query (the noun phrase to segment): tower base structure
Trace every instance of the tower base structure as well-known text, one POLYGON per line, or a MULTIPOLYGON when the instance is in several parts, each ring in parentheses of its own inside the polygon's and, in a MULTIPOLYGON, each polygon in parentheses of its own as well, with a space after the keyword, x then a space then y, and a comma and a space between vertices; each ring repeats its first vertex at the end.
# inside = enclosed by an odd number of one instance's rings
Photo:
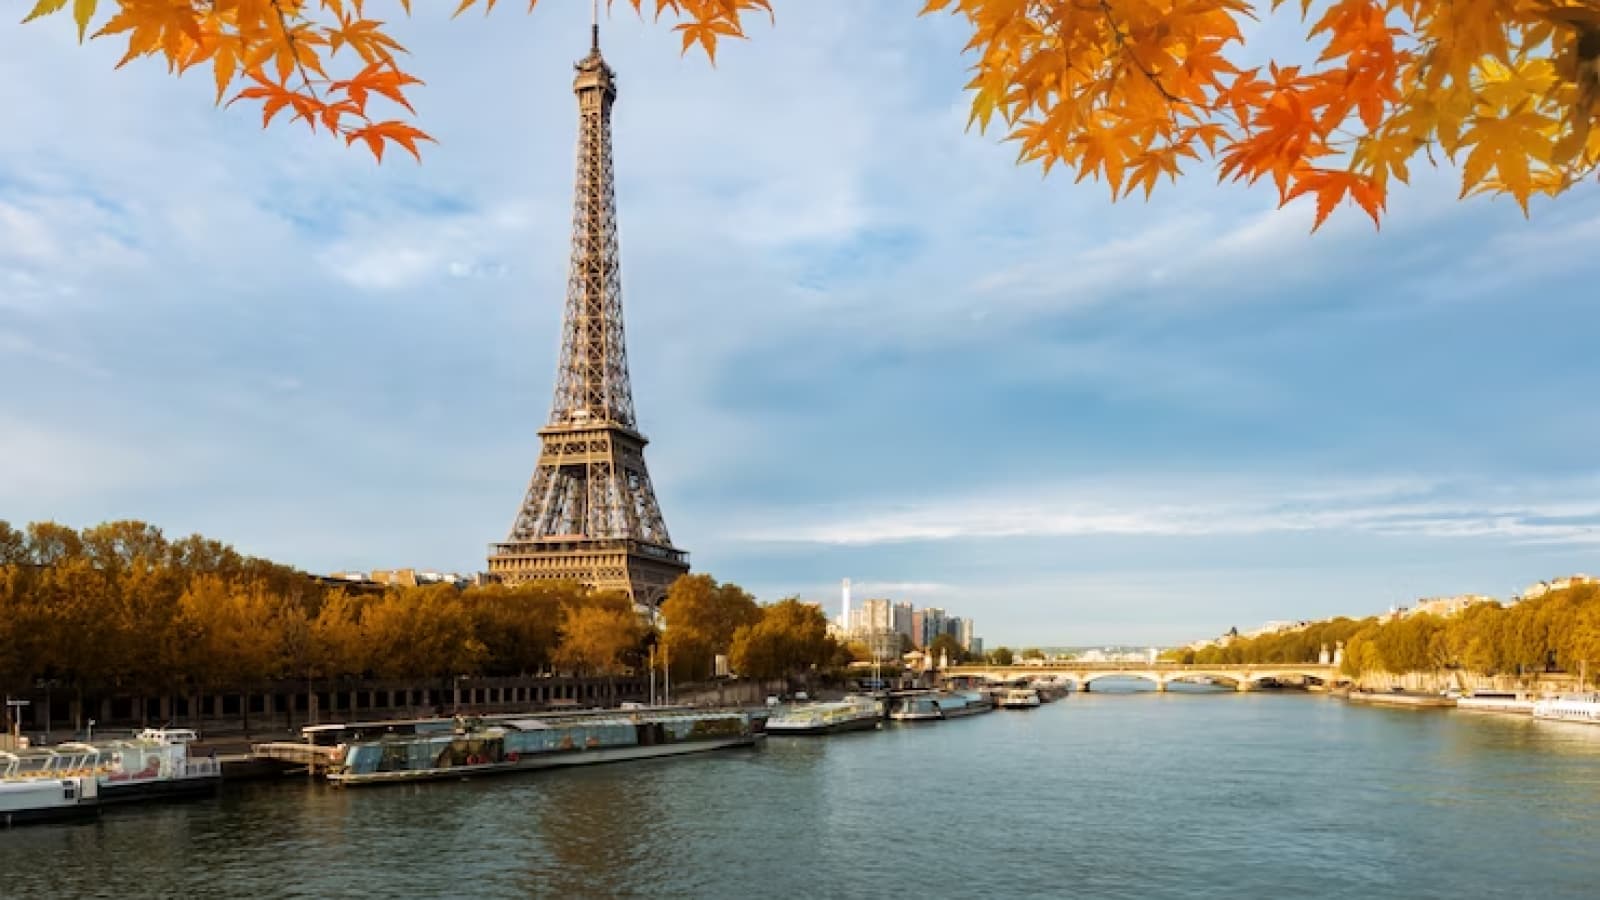
POLYGON ((658 607, 671 584, 690 569, 688 555, 676 549, 628 539, 574 539, 550 539, 504 542, 491 545, 488 561, 489 575, 502 583, 513 585, 536 581, 568 581, 580 583, 600 591, 616 591, 627 595, 637 606, 658 607))

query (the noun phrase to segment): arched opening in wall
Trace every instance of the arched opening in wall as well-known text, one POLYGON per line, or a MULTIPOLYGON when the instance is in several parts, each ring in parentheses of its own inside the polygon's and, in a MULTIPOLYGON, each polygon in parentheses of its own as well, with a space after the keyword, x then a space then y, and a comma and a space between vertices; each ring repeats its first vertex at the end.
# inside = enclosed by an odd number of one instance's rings
POLYGON ((1229 693, 1237 691, 1238 684, 1237 679, 1221 676, 1198 674, 1182 676, 1168 681, 1168 692, 1197 694, 1208 693, 1229 693))
POLYGON ((1159 684, 1151 678, 1143 675, 1118 673, 1098 676, 1091 676, 1079 681, 1079 690, 1094 693, 1128 694, 1133 693, 1156 693, 1159 689, 1159 684))

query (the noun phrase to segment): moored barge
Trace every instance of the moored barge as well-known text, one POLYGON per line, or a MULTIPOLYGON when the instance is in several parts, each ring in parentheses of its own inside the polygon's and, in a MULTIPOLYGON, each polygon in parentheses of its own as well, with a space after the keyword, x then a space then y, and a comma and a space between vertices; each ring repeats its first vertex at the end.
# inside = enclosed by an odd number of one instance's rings
POLYGON ((454 778, 672 756, 752 745, 763 737, 746 711, 637 710, 563 716, 457 718, 449 731, 386 735, 345 743, 343 761, 329 769, 326 776, 331 783, 348 786, 454 778))

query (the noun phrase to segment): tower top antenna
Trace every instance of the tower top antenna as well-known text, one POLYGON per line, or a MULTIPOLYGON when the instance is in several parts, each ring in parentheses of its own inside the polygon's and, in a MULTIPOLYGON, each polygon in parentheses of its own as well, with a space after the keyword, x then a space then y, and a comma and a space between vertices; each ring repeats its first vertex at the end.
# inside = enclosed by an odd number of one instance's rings
POLYGON ((591 47, 592 51, 598 53, 599 49, 598 37, 599 33, 598 26, 598 12, 599 0, 593 0, 592 4, 591 27, 591 47))

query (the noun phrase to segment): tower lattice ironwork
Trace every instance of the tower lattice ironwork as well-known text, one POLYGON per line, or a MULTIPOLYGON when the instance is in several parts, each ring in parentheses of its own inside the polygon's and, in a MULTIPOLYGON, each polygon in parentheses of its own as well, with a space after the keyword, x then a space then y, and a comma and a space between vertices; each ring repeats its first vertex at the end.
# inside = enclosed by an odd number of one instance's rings
POLYGON ((574 87, 580 113, 571 258, 560 357, 550 420, 540 431, 541 452, 524 500, 506 540, 490 546, 489 573, 510 584, 534 580, 572 580, 599 588, 625 591, 637 604, 656 605, 671 582, 689 569, 688 553, 673 547, 644 462, 646 439, 637 429, 625 348, 612 152, 611 112, 617 94, 615 74, 600 54, 597 24, 592 26, 590 54, 576 64, 574 87))

